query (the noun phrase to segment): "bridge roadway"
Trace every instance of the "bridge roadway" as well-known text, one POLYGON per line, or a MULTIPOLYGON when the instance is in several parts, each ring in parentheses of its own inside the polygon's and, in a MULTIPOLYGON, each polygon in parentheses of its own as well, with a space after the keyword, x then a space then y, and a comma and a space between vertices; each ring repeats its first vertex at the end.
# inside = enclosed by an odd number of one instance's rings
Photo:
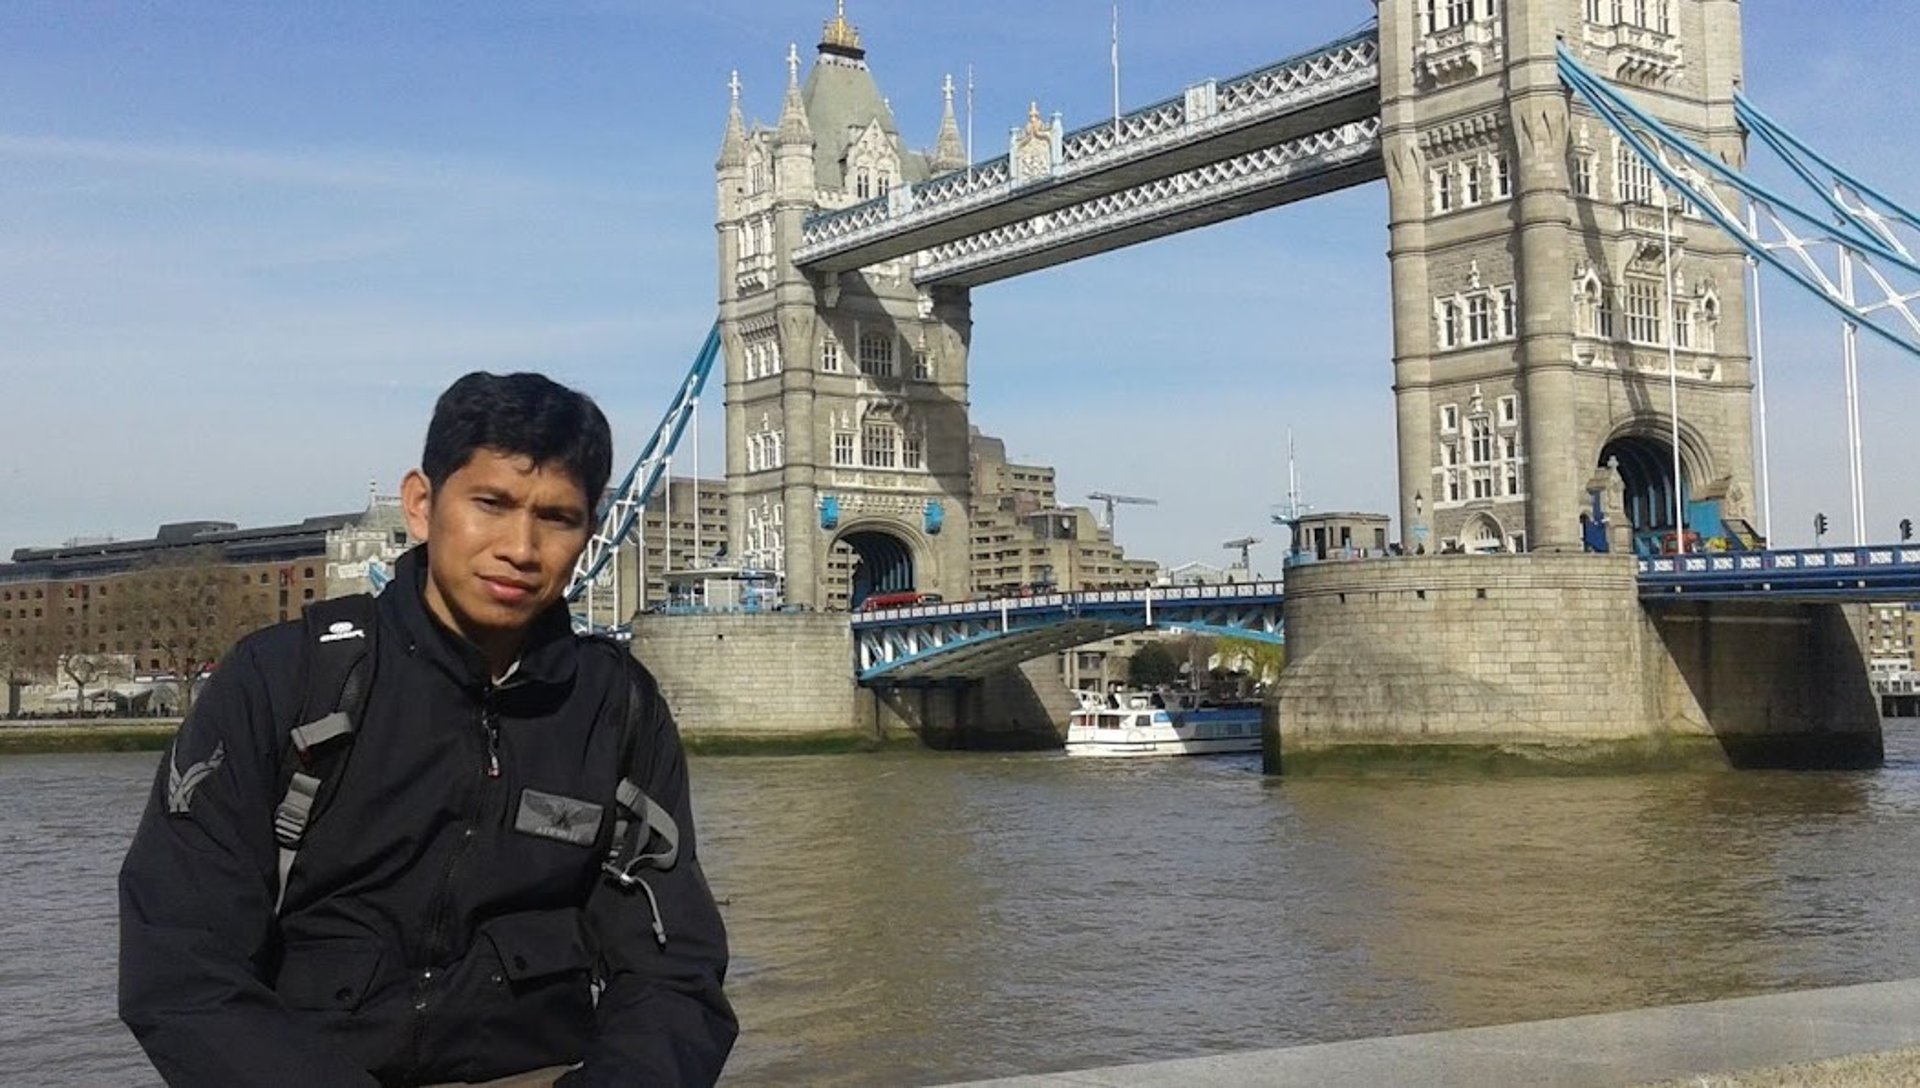
POLYGON ((1252 583, 1082 591, 922 605, 854 614, 852 621, 858 676, 861 683, 922 684, 944 680, 978 679, 1030 659, 1095 641, 1156 626, 1281 644, 1281 583, 1252 583))
MULTIPOLYGON (((1027 660, 1097 640, 1158 627, 1284 644, 1283 582, 1252 583, 1053 593, 855 613, 852 619, 859 682, 911 685, 980 678, 1027 660)), ((1688 554, 1638 559, 1639 596, 1648 607, 1693 600, 1742 600, 1786 603, 1920 601, 1920 545, 1897 544, 1834 548, 1688 554)), ((1392 562, 1388 557, 1354 561, 1392 562)))
POLYGON ((1065 134, 1049 133, 1051 166, 1030 167, 1007 155, 893 190, 873 200, 809 217, 793 262, 811 271, 832 275, 919 253, 913 279, 920 284, 977 285, 1380 178, 1384 171, 1379 142, 1378 32, 1371 29, 1232 79, 1203 83, 1176 97, 1065 134))

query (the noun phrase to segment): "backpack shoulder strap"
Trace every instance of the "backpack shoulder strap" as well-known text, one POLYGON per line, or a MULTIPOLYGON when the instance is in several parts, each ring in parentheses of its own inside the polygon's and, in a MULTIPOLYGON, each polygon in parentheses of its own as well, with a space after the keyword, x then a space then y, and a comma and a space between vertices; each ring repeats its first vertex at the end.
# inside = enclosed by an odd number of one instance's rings
POLYGON ((316 602, 303 610, 300 711, 283 747, 281 777, 287 786, 275 812, 275 834, 279 849, 278 881, 274 913, 279 914, 292 866, 311 822, 319 813, 322 788, 344 762, 366 703, 375 661, 376 609, 373 597, 362 594, 316 602))
MULTIPOLYGON (((657 899, 639 871, 646 869, 671 871, 678 863, 681 834, 674 817, 644 791, 631 775, 642 774, 635 766, 638 747, 649 739, 638 734, 648 711, 643 701, 651 693, 642 690, 637 673, 627 659, 620 663, 628 678, 628 696, 625 706, 623 753, 628 776, 623 776, 616 787, 615 830, 602 870, 614 885, 625 890, 639 889, 647 898, 652 914, 652 928, 656 941, 663 947, 668 943, 657 899)), ((625 660, 626 650, 615 645, 614 652, 625 660)))

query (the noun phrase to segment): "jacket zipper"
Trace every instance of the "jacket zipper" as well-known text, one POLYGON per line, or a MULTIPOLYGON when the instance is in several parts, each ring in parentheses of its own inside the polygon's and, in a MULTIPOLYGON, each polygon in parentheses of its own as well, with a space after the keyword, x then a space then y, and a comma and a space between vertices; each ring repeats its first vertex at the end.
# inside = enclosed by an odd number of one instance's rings
MULTIPOLYGON (((485 789, 466 790, 465 823, 460 839, 443 872, 435 910, 431 911, 426 946, 429 962, 438 963, 448 953, 441 947, 453 907, 452 880, 472 845, 478 823, 488 808, 485 789)), ((496 688, 490 684, 481 693, 480 723, 485 740, 485 760, 482 771, 485 780, 498 780, 501 776, 499 725, 492 703, 496 688)), ((417 978, 416 991, 412 1066, 416 1072, 420 1068, 430 1006, 427 992, 434 974, 429 967, 417 978)))

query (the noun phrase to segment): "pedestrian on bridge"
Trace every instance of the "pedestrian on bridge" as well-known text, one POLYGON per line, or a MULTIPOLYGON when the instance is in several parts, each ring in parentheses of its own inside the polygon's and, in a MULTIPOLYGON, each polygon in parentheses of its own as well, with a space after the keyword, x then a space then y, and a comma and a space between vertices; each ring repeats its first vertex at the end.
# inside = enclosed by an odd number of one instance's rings
POLYGON ((405 476, 401 500, 414 546, 380 597, 321 602, 304 619, 254 632, 228 655, 167 752, 121 874, 120 1013, 169 1085, 328 1086, 509 1082, 524 1086, 707 1085, 717 1080, 738 1028, 722 987, 728 955, 724 927, 697 858, 683 746, 654 679, 617 642, 574 634, 564 596, 610 471, 612 436, 592 400, 536 374, 470 374, 454 383, 436 403, 420 468, 405 476))

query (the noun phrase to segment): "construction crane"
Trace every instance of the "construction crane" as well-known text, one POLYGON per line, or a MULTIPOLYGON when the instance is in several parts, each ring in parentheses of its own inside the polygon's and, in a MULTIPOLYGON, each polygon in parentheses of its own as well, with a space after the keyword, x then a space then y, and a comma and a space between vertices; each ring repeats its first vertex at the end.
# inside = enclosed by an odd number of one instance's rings
POLYGON ((1241 553, 1240 568, 1250 571, 1250 550, 1253 545, 1263 542, 1258 538, 1249 536, 1222 543, 1222 547, 1227 550, 1237 550, 1241 553))
POLYGON ((1111 533, 1114 527, 1115 504, 1158 505, 1157 499, 1114 494, 1101 491, 1088 493, 1087 498, 1104 504, 1104 513, 1103 526, 1111 533))

